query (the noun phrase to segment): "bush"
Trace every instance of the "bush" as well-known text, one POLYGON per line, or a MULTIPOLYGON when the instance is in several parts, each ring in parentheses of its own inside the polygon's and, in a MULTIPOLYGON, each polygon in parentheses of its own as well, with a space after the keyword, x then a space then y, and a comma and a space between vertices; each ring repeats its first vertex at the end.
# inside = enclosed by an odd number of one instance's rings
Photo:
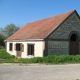
POLYGON ((11 54, 7 53, 5 49, 0 49, 0 58, 3 59, 12 59, 16 57, 13 55, 9 55, 11 54))

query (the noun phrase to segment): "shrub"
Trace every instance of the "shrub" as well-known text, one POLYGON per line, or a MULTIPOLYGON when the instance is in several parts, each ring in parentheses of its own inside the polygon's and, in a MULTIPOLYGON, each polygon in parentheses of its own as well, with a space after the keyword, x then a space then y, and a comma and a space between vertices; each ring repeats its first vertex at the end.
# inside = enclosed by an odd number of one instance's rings
POLYGON ((11 54, 7 53, 5 49, 0 49, 0 58, 5 59, 12 59, 16 57, 13 55, 9 55, 11 54))

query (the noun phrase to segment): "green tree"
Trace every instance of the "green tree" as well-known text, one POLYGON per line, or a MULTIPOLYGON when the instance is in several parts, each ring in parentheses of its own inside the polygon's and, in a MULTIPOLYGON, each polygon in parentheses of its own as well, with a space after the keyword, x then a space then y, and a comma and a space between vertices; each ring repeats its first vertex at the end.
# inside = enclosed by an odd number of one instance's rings
POLYGON ((3 28, 0 28, 0 34, 3 34, 3 28))
POLYGON ((8 37, 15 33, 16 31, 20 29, 20 27, 18 27, 14 24, 12 23, 8 25, 4 28, 3 33, 6 34, 4 35, 8 37))
POLYGON ((0 36, 0 47, 5 46, 4 40, 7 38, 3 35, 1 33, 0 36))

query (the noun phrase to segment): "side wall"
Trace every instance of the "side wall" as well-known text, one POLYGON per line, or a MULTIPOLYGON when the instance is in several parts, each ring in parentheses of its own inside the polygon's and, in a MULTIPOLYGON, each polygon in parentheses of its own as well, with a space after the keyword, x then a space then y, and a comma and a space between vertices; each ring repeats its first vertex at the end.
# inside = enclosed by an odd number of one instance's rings
POLYGON ((48 41, 48 55, 67 55, 65 54, 69 53, 69 42, 67 41, 48 41))
POLYGON ((44 41, 33 41, 19 42, 14 42, 10 41, 12 42, 7 42, 7 52, 11 54, 11 55, 15 55, 16 57, 16 50, 14 48, 16 43, 22 43, 24 46, 24 51, 22 53, 21 57, 24 58, 37 57, 43 57, 44 49, 45 49, 45 45, 44 41), (30 55, 28 55, 28 49, 27 51, 28 47, 27 45, 29 44, 34 44, 34 56, 30 55), (13 43, 13 50, 11 51, 9 51, 9 43, 13 43))
POLYGON ((78 14, 74 13, 66 20, 56 29, 47 37, 48 43, 47 42, 48 46, 48 55, 55 54, 53 55, 58 54, 56 55, 65 54, 69 54, 69 49, 70 51, 69 46, 69 41, 70 35, 73 31, 74 34, 74 32, 78 34, 79 42, 79 54, 80 52, 80 20, 77 15, 78 14))

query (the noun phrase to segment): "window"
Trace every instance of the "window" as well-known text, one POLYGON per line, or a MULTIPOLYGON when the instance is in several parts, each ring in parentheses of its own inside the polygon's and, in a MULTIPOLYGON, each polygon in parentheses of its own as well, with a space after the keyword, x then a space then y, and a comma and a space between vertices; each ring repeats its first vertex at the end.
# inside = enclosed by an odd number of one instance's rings
POLYGON ((13 47, 13 44, 11 42, 9 45, 9 51, 12 51, 13 47))
POLYGON ((74 33, 71 37, 71 41, 76 41, 77 39, 76 33, 75 35, 74 33))
POLYGON ((20 44, 16 44, 16 51, 20 51, 20 44))
POLYGON ((34 55, 34 44, 28 44, 28 55, 34 55))

